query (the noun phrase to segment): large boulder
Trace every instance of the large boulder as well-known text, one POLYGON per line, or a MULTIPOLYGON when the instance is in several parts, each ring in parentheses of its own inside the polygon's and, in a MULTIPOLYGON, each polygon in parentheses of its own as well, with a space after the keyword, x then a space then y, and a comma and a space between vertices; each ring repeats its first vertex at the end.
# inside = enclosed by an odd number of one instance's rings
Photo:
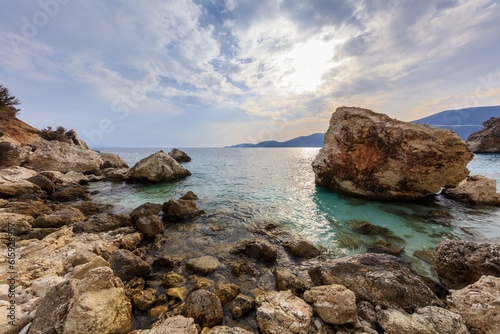
POLYGON ((496 180, 479 175, 473 175, 460 182, 458 186, 453 188, 447 188, 443 190, 443 194, 455 200, 474 205, 489 205, 500 206, 500 195, 497 190, 496 180))
POLYGON ((190 157, 183 151, 179 150, 176 148, 174 148, 167 154, 176 160, 178 162, 189 162, 191 161, 191 157, 190 157))
POLYGON ((341 285, 333 284, 335 285, 318 286, 314 287, 304 293, 304 299, 308 302, 313 304, 316 311, 323 321, 332 324, 340 324, 355 323, 358 321, 356 301, 355 295, 352 291, 341 285))
POLYGON ((103 162, 98 152, 69 144, 64 142, 40 140, 33 144, 33 149, 28 156, 27 166, 37 171, 51 170, 66 173, 72 171, 86 173, 94 173, 99 170, 103 162))
POLYGON ((121 227, 131 226, 133 225, 132 221, 130 217, 122 214, 109 214, 103 213, 94 215, 88 220, 82 224, 81 229, 84 232, 104 232, 114 230, 121 227))
POLYGON ((138 219, 135 223, 137 229, 146 237, 153 237, 154 235, 162 233, 164 229, 163 224, 159 216, 155 215, 149 215, 151 216, 142 217, 138 219))
POLYGON ((35 171, 21 167, 10 167, 6 168, 0 169, 0 197, 18 197, 25 194, 33 194, 42 193, 42 189, 38 186, 28 181, 27 179, 37 174, 35 171))
POLYGON ((475 282, 484 275, 490 275, 500 277, 500 243, 479 243, 464 241, 448 240, 442 242, 436 246, 436 251, 435 268, 442 283, 449 288, 460 289, 475 282))
POLYGON ((206 290, 196 290, 188 297, 182 308, 182 314, 186 317, 191 317, 202 327, 211 327, 222 324, 223 320, 223 311, 221 303, 218 297, 214 294, 206 290))
POLYGON ((330 189, 360 196, 382 199, 412 199, 424 197, 439 192, 442 187, 455 187, 468 176, 467 163, 472 160, 473 154, 464 142, 451 130, 432 128, 426 125, 403 122, 369 110, 353 107, 339 107, 331 117, 329 129, 325 135, 324 144, 312 165, 316 176, 316 183, 330 189))
POLYGON ((290 254, 297 258, 303 258, 307 259, 316 257, 321 254, 320 250, 310 242, 302 239, 297 239, 295 240, 288 240, 283 242, 282 245, 290 254))
POLYGON ((500 153, 500 117, 493 117, 483 123, 484 128, 481 130, 470 135, 467 140, 467 144, 474 153, 500 153))
POLYGON ((313 308, 303 300, 297 297, 287 290, 280 292, 268 292, 258 296, 256 299, 257 307, 257 323, 262 334, 308 334, 310 330, 312 321, 313 313, 313 308))
POLYGON ((367 253, 337 259, 333 259, 311 268, 308 272, 315 286, 337 284, 343 285, 354 292, 358 301, 366 300, 373 304, 389 308, 400 308, 411 310, 431 305, 441 306, 441 303, 434 294, 411 268, 405 262, 398 258, 390 255, 382 254, 367 253))
POLYGON ((181 166, 177 161, 162 151, 161 150, 141 160, 134 165, 126 175, 126 179, 132 181, 146 181, 159 183, 160 182, 167 182, 191 175, 189 171, 181 166))
POLYGON ((222 284, 218 286, 217 287, 215 293, 220 300, 222 305, 224 305, 230 301, 234 300, 241 292, 241 288, 237 285, 233 283, 229 283, 225 284, 222 284))
POLYGON ((460 290, 451 290, 447 300, 450 307, 458 312, 462 317, 471 333, 476 334, 500 333, 500 278, 491 276, 482 276, 477 282, 466 287, 460 290))
POLYGON ((237 246, 235 251, 243 254, 251 258, 262 261, 268 263, 274 263, 276 260, 278 255, 276 246, 265 240, 259 239, 254 239, 252 240, 247 240, 243 241, 237 246))
POLYGON ((198 208, 194 200, 174 199, 170 199, 169 201, 164 203, 162 210, 165 213, 164 218, 167 220, 182 220, 197 216, 202 213, 198 208))
POLYGON ((87 143, 79 138, 75 130, 71 129, 73 130, 70 130, 65 133, 65 137, 67 138, 69 143, 75 146, 78 146, 84 149, 89 149, 87 143))
POLYGON ((106 168, 129 168, 128 164, 120 157, 118 155, 111 153, 100 153, 101 158, 103 161, 101 168, 105 169, 106 168))
POLYGON ((30 182, 38 186, 49 195, 53 193, 55 190, 56 186, 54 182, 46 176, 39 174, 38 174, 27 179, 30 182))
POLYGON ((43 214, 37 217, 32 226, 36 228, 55 228, 60 227, 64 225, 70 225, 85 220, 85 216, 76 208, 67 208, 48 214, 43 214))
POLYGON ((157 215, 162 211, 163 205, 161 204, 157 204, 149 202, 146 202, 133 210, 130 215, 130 216, 134 221, 140 218, 152 215, 157 215))
POLYGON ((113 271, 107 267, 102 267, 91 270, 88 274, 80 283, 77 287, 73 299, 73 303, 67 315, 62 334, 89 333, 118 334, 129 333, 131 325, 131 315, 132 313, 130 301, 125 294, 124 286, 121 280, 113 275, 113 271))
POLYGON ((109 260, 109 264, 115 275, 124 281, 130 280, 135 277, 139 277, 147 275, 151 270, 151 266, 146 262, 139 257, 135 255, 131 252, 123 249, 120 249, 113 252, 109 260))

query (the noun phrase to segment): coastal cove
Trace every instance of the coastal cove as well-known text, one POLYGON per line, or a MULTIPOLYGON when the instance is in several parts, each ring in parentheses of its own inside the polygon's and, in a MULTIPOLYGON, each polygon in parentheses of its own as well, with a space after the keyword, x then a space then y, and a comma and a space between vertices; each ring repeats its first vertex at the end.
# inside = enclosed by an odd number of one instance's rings
MULTIPOLYGON (((88 190, 100 192, 92 197, 95 202, 114 204, 116 212, 128 214, 132 209, 146 202, 163 203, 171 198, 177 198, 191 190, 199 196, 198 206, 207 213, 195 219, 194 229, 187 233, 180 231, 177 224, 165 226, 167 235, 184 240, 184 251, 200 250, 207 246, 222 244, 247 238, 255 226, 265 222, 273 222, 310 241, 321 248, 326 257, 338 257, 366 252, 369 247, 377 247, 376 243, 381 240, 398 249, 404 249, 400 257, 409 262, 420 274, 437 279, 431 264, 422 259, 422 252, 433 250, 438 243, 447 239, 456 239, 480 242, 498 242, 500 238, 500 209, 493 207, 471 207, 439 195, 430 200, 383 202, 357 198, 332 192, 315 185, 311 164, 320 149, 314 148, 185 148, 192 161, 184 165, 192 172, 192 176, 169 183, 153 184, 134 184, 118 182, 98 182, 88 184, 88 190), (359 225, 366 221, 381 228, 379 234, 374 235, 360 230, 359 225), (446 210, 452 217, 436 217, 435 212, 446 210), (215 224, 220 227, 220 231, 211 231, 209 224, 215 224)), ((500 154, 476 154, 473 161, 468 164, 471 175, 480 174, 497 180, 497 188, 500 184, 500 154)), ((142 158, 159 150, 159 148, 99 148, 101 152, 116 153, 131 166, 142 158)))

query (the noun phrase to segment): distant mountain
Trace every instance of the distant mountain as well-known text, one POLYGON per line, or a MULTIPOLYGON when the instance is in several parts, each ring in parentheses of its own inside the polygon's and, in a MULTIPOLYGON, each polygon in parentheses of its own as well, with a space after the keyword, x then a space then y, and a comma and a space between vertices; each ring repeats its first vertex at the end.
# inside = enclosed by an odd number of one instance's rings
POLYGON ((454 131, 465 141, 472 133, 480 130, 484 127, 481 124, 492 117, 500 117, 500 106, 491 106, 487 107, 478 107, 443 111, 427 117, 412 122, 415 123, 428 124, 431 126, 441 128, 450 129, 454 131))
POLYGON ((272 141, 265 141, 255 144, 246 143, 232 146, 226 146, 231 148, 252 147, 323 147, 324 133, 318 133, 307 136, 303 136, 292 139, 284 142, 272 141))

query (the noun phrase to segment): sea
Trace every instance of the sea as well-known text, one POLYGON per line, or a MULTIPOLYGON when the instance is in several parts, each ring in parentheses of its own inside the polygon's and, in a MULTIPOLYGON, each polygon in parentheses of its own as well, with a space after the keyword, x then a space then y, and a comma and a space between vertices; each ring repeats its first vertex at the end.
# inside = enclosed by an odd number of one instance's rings
MULTIPOLYGON (((454 239, 481 242, 500 242, 500 208, 488 207, 473 207, 448 199, 442 195, 438 194, 429 199, 414 201, 394 201, 388 202, 362 199, 336 193, 315 185, 311 164, 320 148, 180 148, 192 158, 191 162, 182 165, 193 173, 189 177, 169 183, 153 184, 131 184, 123 182, 99 182, 88 185, 90 191, 99 192, 92 197, 97 202, 114 204, 116 212, 128 214, 136 207, 146 202, 163 203, 172 198, 177 198, 192 190, 199 198, 198 207, 206 212, 197 219, 192 228, 180 228, 178 224, 166 227, 166 233, 177 241, 177 252, 188 252, 192 249, 201 250, 205 247, 218 245, 248 238, 259 224, 271 222, 287 229, 291 234, 309 240, 321 249, 324 257, 340 257, 366 252, 371 249, 373 244, 382 242, 403 251, 400 256, 421 274, 437 280, 432 264, 432 253, 435 246, 443 240, 454 239), (366 222, 376 226, 375 233, 367 232, 360 228, 366 222)), ((468 166, 471 175, 480 174, 497 180, 500 189, 500 154, 477 154, 468 166)), ((100 148, 99 151, 117 154, 131 166, 141 159, 161 149, 159 148, 100 148)), ((171 148, 166 147, 162 151, 169 152, 171 148)))

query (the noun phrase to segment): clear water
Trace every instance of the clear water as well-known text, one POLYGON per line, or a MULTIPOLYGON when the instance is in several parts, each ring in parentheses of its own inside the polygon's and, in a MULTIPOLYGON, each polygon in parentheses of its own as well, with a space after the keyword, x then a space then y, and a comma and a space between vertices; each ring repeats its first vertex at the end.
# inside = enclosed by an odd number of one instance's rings
MULTIPOLYGON (((382 202, 359 199, 337 194, 316 186, 311 166, 319 148, 186 148, 182 149, 192 157, 192 162, 183 165, 192 172, 192 176, 172 183, 151 185, 134 185, 123 183, 102 182, 89 185, 92 190, 100 190, 94 200, 118 205, 117 210, 128 213, 134 208, 148 201, 162 203, 171 198, 178 198, 190 190, 200 197, 197 205, 208 213, 198 219, 199 226, 188 232, 173 229, 168 232, 181 237, 183 233, 192 233, 194 238, 206 237, 206 224, 217 223, 225 233, 211 242, 218 243, 245 237, 253 225, 268 221, 277 222, 296 234, 308 239, 322 248, 326 256, 340 256, 366 252, 368 244, 381 240, 404 249, 402 257, 423 275, 435 277, 431 265, 416 257, 413 252, 431 250, 441 241, 447 239, 462 239, 486 242, 500 242, 500 209, 488 207, 472 208, 437 195, 435 199, 416 202, 382 202), (367 235, 356 232, 353 221, 366 221, 385 228, 383 233, 376 235, 367 235), (430 210, 446 210, 453 217, 434 220, 429 218, 430 210)), ((500 155, 477 155, 469 166, 472 174, 480 174, 496 179, 500 187, 500 155)), ((118 154, 131 166, 139 160, 159 150, 157 149, 133 149, 117 148, 100 150, 118 154)))

